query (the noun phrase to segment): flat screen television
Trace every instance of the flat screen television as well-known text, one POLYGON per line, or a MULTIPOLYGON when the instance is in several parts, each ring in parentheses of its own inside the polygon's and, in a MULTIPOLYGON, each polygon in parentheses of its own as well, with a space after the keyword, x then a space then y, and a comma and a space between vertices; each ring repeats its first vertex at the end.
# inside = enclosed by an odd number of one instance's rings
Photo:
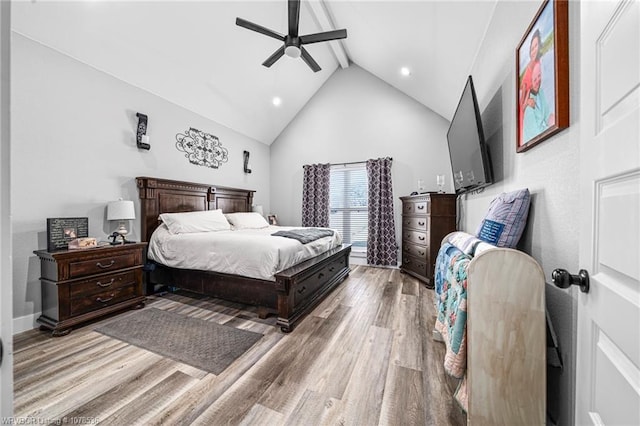
POLYGON ((472 78, 469 76, 448 130, 447 137, 456 195, 482 188, 493 183, 493 178, 491 164, 488 149, 485 141, 480 113, 472 78))

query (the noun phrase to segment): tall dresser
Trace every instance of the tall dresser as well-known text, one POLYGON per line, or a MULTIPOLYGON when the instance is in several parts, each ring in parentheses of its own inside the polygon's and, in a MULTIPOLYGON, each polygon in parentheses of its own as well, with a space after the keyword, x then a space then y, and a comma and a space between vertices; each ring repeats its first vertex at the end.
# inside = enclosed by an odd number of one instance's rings
POLYGON ((428 288, 433 288, 436 257, 442 240, 447 234, 456 230, 456 194, 426 193, 417 195, 400 197, 402 201, 402 261, 400 270, 413 276, 424 282, 428 288))

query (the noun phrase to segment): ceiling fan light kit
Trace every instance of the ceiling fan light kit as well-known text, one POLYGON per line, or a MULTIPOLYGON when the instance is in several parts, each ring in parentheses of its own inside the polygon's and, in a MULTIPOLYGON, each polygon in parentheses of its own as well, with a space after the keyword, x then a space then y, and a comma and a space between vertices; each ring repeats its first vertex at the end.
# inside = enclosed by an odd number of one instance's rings
POLYGON ((301 51, 299 47, 291 45, 292 46, 286 46, 285 49, 285 54, 290 57, 293 58, 299 58, 301 55, 301 51))
POLYGON ((315 72, 321 71, 321 67, 317 63, 302 45, 347 38, 347 33, 346 29, 335 30, 299 36, 299 26, 300 0, 288 0, 288 34, 284 35, 262 26, 240 18, 236 18, 236 25, 240 26, 273 38, 282 41, 283 45, 264 61, 262 65, 266 67, 270 67, 285 54, 290 57, 295 58, 302 57, 303 61, 315 72))

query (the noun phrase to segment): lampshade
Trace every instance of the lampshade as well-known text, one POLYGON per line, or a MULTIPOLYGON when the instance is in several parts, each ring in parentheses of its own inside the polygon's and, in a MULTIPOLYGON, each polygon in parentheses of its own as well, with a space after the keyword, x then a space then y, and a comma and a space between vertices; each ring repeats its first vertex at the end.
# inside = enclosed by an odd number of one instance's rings
POLYGON ((107 220, 131 220, 135 219, 135 214, 134 205, 133 201, 124 200, 120 199, 120 200, 109 203, 107 207, 107 220))
POLYGON ((257 212, 258 213, 262 216, 264 216, 263 210, 263 206, 261 205, 254 205, 252 209, 253 212, 257 212))

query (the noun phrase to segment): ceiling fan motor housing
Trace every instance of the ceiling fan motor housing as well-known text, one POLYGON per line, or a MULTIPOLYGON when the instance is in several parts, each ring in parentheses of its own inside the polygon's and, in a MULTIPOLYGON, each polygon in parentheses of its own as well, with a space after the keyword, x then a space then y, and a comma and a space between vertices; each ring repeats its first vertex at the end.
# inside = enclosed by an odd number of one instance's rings
POLYGON ((294 37, 287 35, 285 39, 285 54, 290 57, 295 58, 300 57, 301 53, 301 48, 300 50, 301 43, 299 37, 294 37))
POLYGON ((245 28, 279 40, 284 41, 283 45, 261 64, 266 67, 270 67, 280 58, 284 55, 294 58, 302 57, 303 61, 316 73, 322 69, 302 45, 346 38, 348 33, 345 29, 328 31, 318 33, 299 36, 299 26, 300 0, 288 0, 288 19, 289 23, 288 34, 284 36, 272 30, 262 26, 245 20, 241 18, 236 18, 236 25, 240 26, 245 28))

